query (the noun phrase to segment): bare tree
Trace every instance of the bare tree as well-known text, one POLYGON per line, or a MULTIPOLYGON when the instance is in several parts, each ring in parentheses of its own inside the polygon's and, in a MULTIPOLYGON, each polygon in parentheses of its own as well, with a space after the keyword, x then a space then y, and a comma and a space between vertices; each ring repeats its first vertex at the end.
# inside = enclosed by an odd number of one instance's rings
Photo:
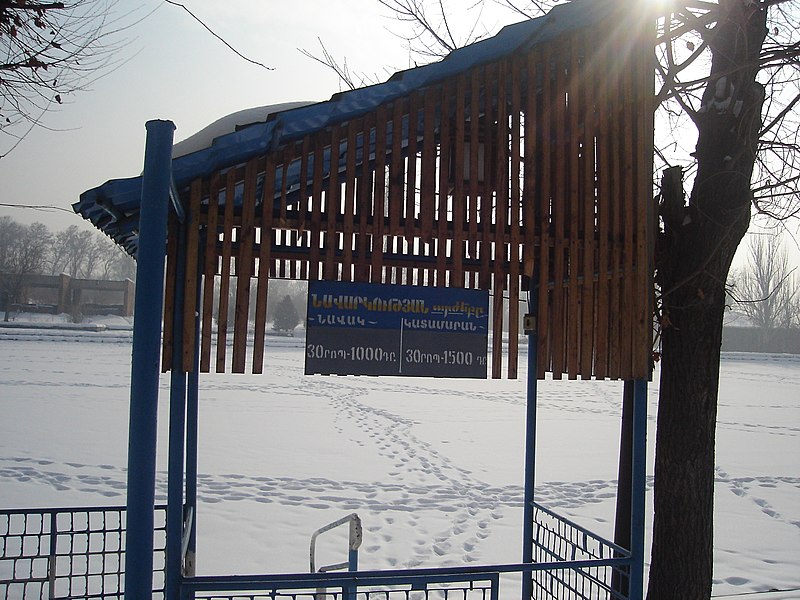
POLYGON ((8 153, 37 125, 42 126, 42 118, 49 109, 67 101, 68 96, 85 89, 94 80, 109 71, 119 60, 117 52, 125 42, 115 34, 130 24, 123 25, 130 13, 116 15, 117 0, 76 0, 56 1, 34 0, 0 0, 0 124, 0 133, 11 140, 11 146, 0 157, 8 153))
MULTIPOLYGON (((719 386, 719 364, 727 279, 734 254, 750 224, 751 210, 782 220, 800 213, 800 128, 797 117, 800 100, 800 40, 797 8, 786 0, 685 0, 667 5, 658 21, 656 53, 659 81, 655 164, 665 172, 660 197, 661 230, 657 239, 655 275, 662 358, 656 453, 653 542, 648 592, 648 600, 710 598, 713 566, 713 503, 716 411, 719 386), (698 142, 691 149, 682 142, 694 133, 698 142), (692 187, 687 199, 684 188, 687 183, 692 187)), ((471 36, 456 35, 443 0, 378 0, 411 31, 404 38, 420 58, 442 56, 471 36)), ((496 0, 519 14, 538 15, 554 1, 496 0)))
POLYGON ((25 279, 30 274, 42 273, 45 268, 50 243, 51 235, 46 226, 40 223, 35 223, 28 226, 22 226, 7 217, 1 217, 0 222, 0 279, 5 307, 5 320, 8 321, 11 305, 24 301, 25 279))
POLYGON ((757 235, 750 244, 747 267, 734 277, 732 296, 738 307, 750 320, 753 325, 761 330, 762 342, 767 342, 771 334, 777 329, 800 326, 800 288, 795 272, 797 268, 790 268, 787 252, 781 248, 779 235, 757 235))

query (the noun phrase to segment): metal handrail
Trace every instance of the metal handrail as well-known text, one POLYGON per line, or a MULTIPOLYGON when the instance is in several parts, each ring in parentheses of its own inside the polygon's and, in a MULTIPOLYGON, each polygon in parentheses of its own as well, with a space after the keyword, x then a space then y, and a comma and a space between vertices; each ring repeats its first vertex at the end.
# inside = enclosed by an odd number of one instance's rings
POLYGON ((357 553, 363 538, 363 531, 360 517, 356 513, 352 513, 319 529, 312 534, 310 545, 310 573, 325 572, 335 570, 348 569, 352 571, 357 571, 357 553), (328 565, 316 568, 315 555, 315 546, 318 536, 337 527, 349 523, 348 554, 348 560, 347 562, 328 565))

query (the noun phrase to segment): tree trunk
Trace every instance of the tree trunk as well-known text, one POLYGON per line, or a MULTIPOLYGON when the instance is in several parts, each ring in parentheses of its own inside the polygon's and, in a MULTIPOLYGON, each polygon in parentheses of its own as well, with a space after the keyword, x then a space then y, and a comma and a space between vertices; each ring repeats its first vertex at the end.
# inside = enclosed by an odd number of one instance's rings
POLYGON ((674 199, 664 198, 662 216, 664 227, 656 252, 656 280, 662 295, 662 360, 655 463, 654 524, 648 600, 690 600, 710 598, 713 572, 713 509, 715 438, 720 353, 725 302, 725 283, 733 256, 750 223, 750 188, 764 96, 763 89, 755 80, 758 70, 757 60, 766 32, 766 8, 746 0, 720 0, 720 18, 709 38, 713 56, 711 72, 702 107, 694 117, 699 133, 696 154, 698 169, 688 206, 676 212, 674 199))

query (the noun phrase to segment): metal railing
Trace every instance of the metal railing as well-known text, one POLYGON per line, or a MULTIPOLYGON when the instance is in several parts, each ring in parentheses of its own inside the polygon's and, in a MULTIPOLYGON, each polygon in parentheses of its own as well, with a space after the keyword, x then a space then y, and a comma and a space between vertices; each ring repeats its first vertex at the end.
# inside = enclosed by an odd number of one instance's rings
MULTIPOLYGON (((0 509, 0 600, 53 600, 122 598, 124 589, 125 507, 102 507, 29 509, 0 509)), ((155 511, 153 597, 163 597, 166 529, 166 506, 156 506, 155 511)))
MULTIPOLYGON (((500 578, 502 574, 518 574, 502 598, 518 598, 519 575, 533 579, 532 598, 539 600, 625 600, 632 560, 629 552, 535 503, 533 535, 534 562, 510 564, 403 570, 297 574, 185 577, 181 579, 181 598, 225 600, 319 600, 321 588, 327 600, 496 600, 501 599, 500 578)), ((122 598, 124 588, 125 508, 121 507, 0 510, 0 600, 70 600, 74 598, 122 598)), ((166 506, 157 506, 155 513, 153 598, 164 598, 166 506)))
POLYGON ((533 597, 537 599, 570 600, 604 600, 608 599, 623 600, 628 598, 628 586, 631 563, 630 552, 534 502, 533 559, 535 563, 552 565, 549 569, 533 571, 533 597), (588 566, 577 568, 568 568, 564 565, 574 561, 589 562, 588 566))

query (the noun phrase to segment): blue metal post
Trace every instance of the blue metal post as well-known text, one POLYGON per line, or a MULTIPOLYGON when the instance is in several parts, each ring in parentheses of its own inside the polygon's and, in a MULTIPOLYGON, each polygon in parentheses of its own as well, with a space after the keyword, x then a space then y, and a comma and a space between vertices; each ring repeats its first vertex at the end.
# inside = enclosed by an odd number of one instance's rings
POLYGON ((631 514, 631 550, 633 562, 631 569, 630 592, 629 599, 634 600, 642 600, 644 591, 645 514, 646 464, 647 445, 646 441, 647 427, 647 379, 636 379, 634 385, 633 436, 632 453, 631 514))
POLYGON ((186 374, 183 369, 183 309, 185 294, 186 254, 186 226, 183 222, 178 229, 174 313, 172 317, 173 339, 169 413, 168 501, 167 514, 165 582, 165 597, 169 600, 178 600, 180 596, 180 583, 182 556, 183 510, 184 458, 186 419, 186 374))
MULTIPOLYGON (((195 576, 196 534, 197 506, 198 437, 199 403, 200 335, 200 316, 196 314, 194 323, 195 333, 195 343, 193 369, 188 376, 188 388, 186 417, 187 421, 186 430, 186 495, 185 500, 187 508, 191 510, 189 541, 185 562, 184 575, 189 576, 195 576)), ((198 276, 197 280, 196 297, 196 306, 200 306, 201 292, 201 282, 202 278, 198 276)), ((198 265, 198 274, 203 270, 202 259, 198 265)))
POLYGON ((155 492, 158 392, 160 372, 161 316, 163 297, 164 263, 171 168, 171 159, 174 125, 171 121, 149 121, 146 125, 147 134, 141 197, 133 337, 131 379, 128 462, 125 591, 125 600, 139 600, 152 597, 154 512, 155 492))
MULTIPOLYGON (((528 338, 527 378, 526 429, 524 480, 523 541, 522 563, 528 563, 533 562, 533 533, 536 448, 537 402, 538 325, 537 321, 538 301, 538 274, 535 270, 531 279, 528 306, 528 313, 525 317, 525 332, 528 338)), ((529 600, 532 596, 532 573, 523 573, 522 584, 522 600, 529 600)))

